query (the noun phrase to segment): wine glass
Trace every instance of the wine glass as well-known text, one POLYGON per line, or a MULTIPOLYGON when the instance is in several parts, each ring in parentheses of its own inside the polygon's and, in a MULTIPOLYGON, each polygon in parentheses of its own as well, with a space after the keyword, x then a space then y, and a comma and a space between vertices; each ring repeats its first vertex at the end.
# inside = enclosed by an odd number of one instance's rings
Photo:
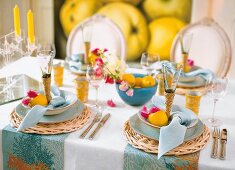
POLYGON ((160 60, 160 56, 158 55, 152 55, 148 53, 144 52, 141 57, 141 59, 140 63, 143 69, 146 70, 147 74, 147 75, 151 75, 151 73, 155 70, 159 69, 159 65, 158 63, 160 60))
POLYGON ((87 64, 89 63, 88 59, 91 46, 92 30, 92 21, 89 21, 85 23, 82 26, 82 36, 85 50, 84 59, 84 63, 87 64))
POLYGON ((50 101, 52 98, 50 93, 51 89, 51 73, 53 64, 53 60, 55 56, 55 52, 56 53, 54 44, 39 44, 39 46, 37 50, 37 57, 40 67, 42 74, 42 81, 43 85, 44 93, 46 96, 48 103, 50 103, 50 101))
POLYGON ((86 77, 92 87, 95 88, 96 94, 95 102, 95 106, 98 110, 99 107, 98 106, 98 90, 104 80, 104 72, 103 68, 98 66, 99 65, 91 66, 89 65, 87 66, 86 77))
POLYGON ((214 113, 215 115, 215 109, 217 101, 224 96, 225 96, 227 88, 228 80, 229 79, 225 77, 223 78, 209 78, 206 85, 207 91, 208 96, 212 98, 214 103, 213 106, 212 117, 208 119, 208 123, 213 127, 219 126, 221 123, 221 121, 220 120, 215 118, 214 113))
POLYGON ((37 51, 37 59, 39 63, 41 71, 42 71, 42 76, 45 77, 49 76, 51 74, 52 68, 53 60, 55 56, 56 52, 54 44, 46 43, 44 44, 39 44, 37 51))

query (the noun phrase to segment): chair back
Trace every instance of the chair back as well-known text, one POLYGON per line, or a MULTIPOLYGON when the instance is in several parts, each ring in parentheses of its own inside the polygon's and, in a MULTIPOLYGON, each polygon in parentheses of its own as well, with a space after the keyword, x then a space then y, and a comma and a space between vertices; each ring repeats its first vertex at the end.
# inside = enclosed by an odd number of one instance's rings
POLYGON ((231 65, 232 54, 232 50, 230 41, 225 31, 213 19, 205 18, 197 22, 189 25, 184 28, 176 37, 173 43, 171 50, 171 61, 180 62, 181 60, 180 34, 186 32, 193 33, 193 36, 191 46, 189 53, 189 58, 194 60, 195 64, 196 65, 203 68, 212 70, 216 75, 221 77, 226 76, 228 72, 231 65))

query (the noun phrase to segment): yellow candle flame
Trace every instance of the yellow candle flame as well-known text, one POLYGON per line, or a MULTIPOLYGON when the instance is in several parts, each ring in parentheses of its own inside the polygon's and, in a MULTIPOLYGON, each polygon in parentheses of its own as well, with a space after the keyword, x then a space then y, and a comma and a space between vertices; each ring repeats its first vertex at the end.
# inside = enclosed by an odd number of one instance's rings
POLYGON ((34 33, 34 21, 33 14, 31 10, 29 10, 27 14, 27 18, 28 30, 28 38, 30 43, 33 44, 35 40, 34 33))
POLYGON ((14 14, 14 25, 15 33, 18 37, 19 36, 21 35, 20 20, 20 14, 18 5, 15 5, 13 12, 14 14))

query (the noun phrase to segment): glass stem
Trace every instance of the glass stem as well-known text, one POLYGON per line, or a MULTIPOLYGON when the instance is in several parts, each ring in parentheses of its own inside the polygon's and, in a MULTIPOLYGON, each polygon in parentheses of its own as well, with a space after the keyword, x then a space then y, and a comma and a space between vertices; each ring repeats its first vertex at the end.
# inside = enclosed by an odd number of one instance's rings
POLYGON ((98 109, 98 87, 94 88, 96 89, 96 95, 95 104, 98 109))
POLYGON ((212 122, 216 121, 215 120, 214 116, 215 112, 216 102, 217 104, 218 99, 214 99, 214 102, 212 116, 212 122))

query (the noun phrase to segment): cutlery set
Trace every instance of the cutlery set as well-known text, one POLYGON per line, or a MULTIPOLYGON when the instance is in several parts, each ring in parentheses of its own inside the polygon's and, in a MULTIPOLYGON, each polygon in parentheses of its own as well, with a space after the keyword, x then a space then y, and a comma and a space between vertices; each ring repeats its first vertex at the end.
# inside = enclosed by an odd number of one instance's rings
POLYGON ((81 139, 85 138, 85 137, 94 125, 98 122, 99 122, 95 129, 94 130, 88 138, 88 139, 92 140, 97 133, 101 128, 102 127, 103 127, 106 122, 110 117, 111 116, 110 113, 106 114, 101 120, 102 114, 102 112, 98 112, 93 119, 90 125, 84 130, 80 136, 81 139))
POLYGON ((220 138, 220 144, 219 159, 224 160, 226 156, 226 151, 227 135, 227 129, 222 129, 221 133, 219 128, 214 128, 212 135, 213 139, 213 143, 212 147, 211 158, 217 159, 215 158, 217 158, 217 154, 218 148, 219 140, 220 138))

